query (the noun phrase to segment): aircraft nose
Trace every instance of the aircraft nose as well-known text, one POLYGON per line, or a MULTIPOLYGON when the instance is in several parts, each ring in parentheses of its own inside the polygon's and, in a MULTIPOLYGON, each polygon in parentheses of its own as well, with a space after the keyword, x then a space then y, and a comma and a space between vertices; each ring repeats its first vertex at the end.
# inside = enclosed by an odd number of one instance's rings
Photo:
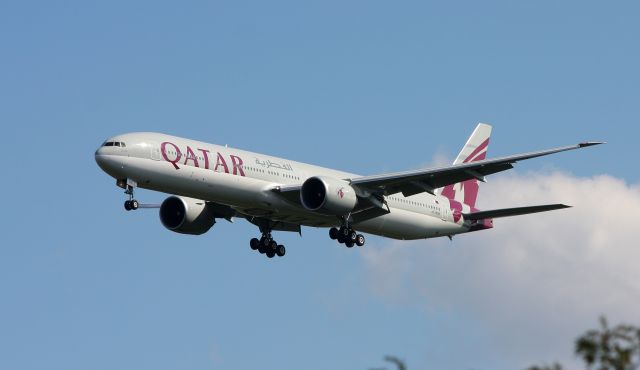
POLYGON ((120 176, 123 169, 122 157, 116 153, 113 153, 112 147, 106 147, 103 145, 96 150, 94 156, 96 162, 101 169, 108 174, 115 176, 120 176))
POLYGON ((105 156, 101 147, 95 151, 94 157, 96 162, 101 168, 104 163, 105 159, 105 156))
POLYGON ((105 171, 106 172, 108 172, 108 168, 112 166, 110 166, 112 159, 108 158, 111 157, 103 152, 105 151, 100 148, 95 152, 95 160, 99 167, 105 171))
POLYGON ((101 146, 97 148, 94 155, 96 163, 101 167, 106 163, 108 155, 104 146, 105 145, 101 145, 101 146))

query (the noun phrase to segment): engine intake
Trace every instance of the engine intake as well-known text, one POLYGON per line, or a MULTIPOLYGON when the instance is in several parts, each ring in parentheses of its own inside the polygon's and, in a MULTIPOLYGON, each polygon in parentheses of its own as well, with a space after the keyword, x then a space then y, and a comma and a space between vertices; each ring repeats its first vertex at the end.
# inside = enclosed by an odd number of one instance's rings
POLYGON ((301 188, 300 199, 303 206, 308 210, 333 215, 342 216, 347 214, 353 210, 357 203, 357 197, 354 189, 345 181, 328 177, 311 177, 304 182, 301 188))
POLYGON ((175 196, 171 196, 164 200, 161 205, 159 213, 162 224, 168 229, 175 232, 184 234, 199 235, 203 234, 209 230, 215 223, 214 213, 205 201, 192 198, 175 196))

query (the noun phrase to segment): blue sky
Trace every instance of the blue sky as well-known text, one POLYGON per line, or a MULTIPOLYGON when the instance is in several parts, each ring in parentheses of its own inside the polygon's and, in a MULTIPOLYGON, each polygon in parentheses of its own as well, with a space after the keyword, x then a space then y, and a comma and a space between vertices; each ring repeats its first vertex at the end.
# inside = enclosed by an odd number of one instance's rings
MULTIPOLYGON (((640 93, 638 5, 634 2, 535 1, 443 2, 205 2, 73 2, 3 1, 0 5, 0 118, 4 132, 3 235, 0 250, 0 363, 1 369, 253 369, 257 368, 364 369, 383 366, 382 357, 392 353, 406 360, 411 369, 510 369, 549 359, 506 355, 495 335, 468 307, 451 305, 435 310, 408 290, 391 300, 377 292, 365 251, 343 249, 328 239, 326 230, 304 229, 302 237, 282 233, 277 239, 289 247, 286 259, 268 260, 249 249, 247 241, 259 231, 241 220, 232 225, 222 221, 203 237, 180 236, 163 229, 155 211, 123 212, 124 195, 94 163, 93 152, 106 137, 129 131, 157 131, 367 174, 415 168, 431 164, 434 157, 453 159, 478 120, 495 125, 489 155, 503 155, 591 140, 608 140, 609 145, 519 164, 517 174, 558 169, 579 179, 604 174, 635 187, 639 179, 633 153, 637 143, 640 93)), ((445 249, 442 241, 424 241, 406 247, 454 259, 465 247, 445 249)), ((388 240, 370 236, 367 247, 376 252, 391 248, 388 240)), ((138 199, 158 203, 165 195, 140 190, 138 199)))

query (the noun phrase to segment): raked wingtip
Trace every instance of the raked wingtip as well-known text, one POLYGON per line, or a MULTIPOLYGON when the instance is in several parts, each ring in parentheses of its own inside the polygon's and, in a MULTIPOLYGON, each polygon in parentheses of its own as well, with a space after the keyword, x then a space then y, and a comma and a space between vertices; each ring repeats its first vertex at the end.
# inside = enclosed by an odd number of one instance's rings
POLYGON ((606 144, 606 142, 593 141, 589 141, 587 142, 583 142, 577 145, 582 148, 583 147, 595 146, 598 145, 606 144))

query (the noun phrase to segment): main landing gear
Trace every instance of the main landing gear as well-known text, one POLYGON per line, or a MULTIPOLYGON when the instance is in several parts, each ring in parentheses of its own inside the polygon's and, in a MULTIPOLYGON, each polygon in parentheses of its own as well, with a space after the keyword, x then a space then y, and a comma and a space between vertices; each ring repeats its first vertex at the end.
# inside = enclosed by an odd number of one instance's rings
POLYGON ((351 248, 355 245, 360 246, 364 246, 365 242, 365 238, 362 234, 358 234, 353 228, 347 225, 344 225, 339 228, 332 227, 329 231, 329 235, 331 239, 336 240, 341 244, 345 244, 346 247, 351 248))
POLYGON ((279 245, 272 237, 270 231, 262 232, 262 236, 260 239, 254 238, 250 240, 250 246, 252 250, 257 250, 259 253, 264 254, 269 258, 273 258, 275 256, 283 257, 286 253, 286 249, 284 245, 279 245))

